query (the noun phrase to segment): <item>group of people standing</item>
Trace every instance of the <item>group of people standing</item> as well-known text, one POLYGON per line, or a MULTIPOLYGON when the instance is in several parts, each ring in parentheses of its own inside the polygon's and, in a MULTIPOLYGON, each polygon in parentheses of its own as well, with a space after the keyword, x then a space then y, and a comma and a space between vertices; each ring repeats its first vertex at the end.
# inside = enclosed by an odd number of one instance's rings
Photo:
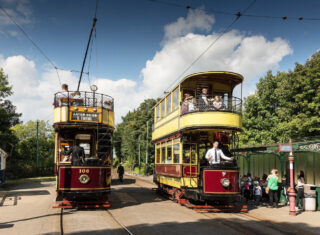
MULTIPOLYGON (((241 193, 245 198, 247 202, 251 199, 255 199, 255 203, 258 207, 262 201, 266 202, 270 201, 268 207, 273 207, 278 208, 279 198, 280 193, 279 190, 280 189, 279 180, 278 169, 272 169, 269 175, 264 174, 261 179, 255 176, 253 180, 250 173, 249 173, 241 178, 241 193)), ((296 209, 300 209, 303 208, 303 201, 304 193, 303 186, 305 182, 304 177, 304 172, 300 171, 297 182, 296 188, 297 192, 296 209)), ((290 186, 285 174, 285 176, 282 178, 281 185, 283 190, 282 192, 286 200, 285 205, 287 205, 289 200, 288 194, 290 186)))

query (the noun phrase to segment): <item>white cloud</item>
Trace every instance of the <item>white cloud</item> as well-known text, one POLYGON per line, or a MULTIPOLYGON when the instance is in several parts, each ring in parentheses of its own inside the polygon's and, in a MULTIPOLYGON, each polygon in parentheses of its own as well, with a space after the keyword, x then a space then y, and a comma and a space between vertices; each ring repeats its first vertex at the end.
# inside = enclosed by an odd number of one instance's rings
MULTIPOLYGON (((190 10, 186 18, 180 18, 165 27, 164 41, 161 50, 157 51, 152 59, 147 61, 145 66, 141 71, 142 83, 124 78, 116 81, 109 78, 93 78, 93 83, 97 84, 101 93, 107 94, 115 98, 115 108, 116 122, 120 122, 122 116, 137 106, 146 98, 156 98, 162 95, 164 90, 215 40, 219 36, 215 32, 203 34, 194 33, 199 30, 210 31, 214 22, 213 16, 208 15, 201 11, 190 10)), ((233 30, 226 33, 185 75, 196 72, 203 71, 225 70, 239 73, 245 76, 244 94, 249 95, 254 85, 253 80, 262 75, 268 70, 278 68, 283 57, 293 53, 287 41, 280 38, 269 40, 260 35, 249 36, 244 32, 233 30)), ((23 120, 36 119, 51 119, 53 94, 60 90, 55 71, 49 70, 43 74, 38 74, 35 63, 22 56, 14 56, 0 59, 0 65, 9 76, 9 81, 13 85, 15 93, 12 98, 19 111, 23 113, 23 120)), ((75 90, 78 78, 69 72, 64 71, 60 73, 62 83, 72 84, 69 90, 75 90)), ((89 90, 89 84, 84 80, 81 86, 81 90, 89 90)))
MULTIPOLYGON (((10 98, 17 107, 17 111, 23 113, 22 119, 25 121, 39 119, 52 120, 53 108, 52 104, 53 102, 54 93, 60 91, 60 87, 55 70, 49 70, 39 76, 34 62, 25 58, 26 57, 20 55, 6 58, 6 59, 0 56, 0 66, 8 76, 9 78, 10 85, 12 85, 14 94, 10 98)), ((98 92, 106 94, 115 98, 116 121, 118 122, 122 121, 120 117, 125 115, 127 112, 138 104, 143 101, 144 95, 141 93, 137 92, 137 82, 126 79, 122 79, 115 81, 105 78, 98 78, 93 81, 99 88, 98 92)), ((78 78, 68 71, 59 71, 62 83, 69 84, 69 90, 76 90, 78 78)), ((85 81, 81 83, 81 90, 89 90, 89 83, 85 81)))
POLYGON ((203 11, 201 9, 197 9, 193 10, 191 9, 188 14, 186 18, 180 17, 178 18, 176 22, 171 23, 165 26, 164 29, 165 33, 164 38, 166 41, 176 37, 183 36, 187 34, 196 30, 201 30, 206 32, 210 31, 214 22, 215 21, 213 16, 207 14, 203 11))

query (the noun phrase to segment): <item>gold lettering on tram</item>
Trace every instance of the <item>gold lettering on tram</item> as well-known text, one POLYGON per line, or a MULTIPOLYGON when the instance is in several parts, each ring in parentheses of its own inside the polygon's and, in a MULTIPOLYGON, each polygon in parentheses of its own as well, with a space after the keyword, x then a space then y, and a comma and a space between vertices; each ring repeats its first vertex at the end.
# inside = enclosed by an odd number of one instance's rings
POLYGON ((86 174, 90 173, 90 169, 79 169, 79 173, 81 174, 84 173, 88 173, 86 174))

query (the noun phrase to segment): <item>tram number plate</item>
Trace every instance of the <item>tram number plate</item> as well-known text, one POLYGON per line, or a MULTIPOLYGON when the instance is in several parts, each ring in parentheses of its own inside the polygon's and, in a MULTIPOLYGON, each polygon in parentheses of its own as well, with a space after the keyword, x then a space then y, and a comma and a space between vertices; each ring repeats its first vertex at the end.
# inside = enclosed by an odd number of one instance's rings
POLYGON ((99 121, 99 114, 95 113, 91 113, 77 112, 72 112, 71 119, 71 120, 76 121, 99 121))

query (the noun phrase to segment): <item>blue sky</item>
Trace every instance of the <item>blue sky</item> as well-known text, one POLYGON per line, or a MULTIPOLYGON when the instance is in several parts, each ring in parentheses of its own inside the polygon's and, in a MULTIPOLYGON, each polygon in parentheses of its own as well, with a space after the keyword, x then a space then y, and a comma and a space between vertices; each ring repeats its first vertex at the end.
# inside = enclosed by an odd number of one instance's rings
MULTIPOLYGON (((156 56, 158 52, 162 52, 171 43, 164 40, 165 33, 165 26, 177 22, 179 17, 186 19, 190 11, 185 9, 145 0, 99 0, 97 31, 97 38, 94 42, 90 73, 93 78, 106 79, 113 81, 124 79, 129 82, 133 82, 134 95, 144 90, 138 85, 146 83, 147 73, 142 73, 143 69, 148 70, 147 60, 157 64, 156 56), (98 61, 96 65, 96 48, 98 61)), ((16 19, 34 40, 58 67, 66 69, 80 70, 95 8, 95 1, 83 0, 74 1, 24 0, 0 0, 1 5, 17 16, 16 19)), ((295 62, 304 63, 306 59, 319 49, 320 33, 319 29, 320 21, 308 21, 268 19, 262 18, 241 17, 232 28, 244 37, 262 36, 266 41, 266 50, 268 50, 268 44, 279 38, 285 42, 290 49, 280 55, 281 58, 268 67, 264 67, 260 73, 251 74, 250 83, 247 88, 252 90, 259 77, 263 75, 268 68, 274 71, 293 69, 295 62)), ((49 67, 47 62, 14 25, 1 21, 0 26, 0 58, 5 61, 14 56, 21 56, 28 62, 34 62, 35 82, 47 79, 43 74, 48 73, 49 67)), ((246 14, 320 18, 320 1, 313 0, 307 1, 267 1, 257 0, 253 6, 248 10, 246 14)), ((235 13, 245 9, 253 0, 228 0, 224 1, 202 0, 193 1, 173 0, 171 2, 198 7, 231 12, 235 13)), ((206 17, 212 17, 214 23, 210 22, 207 28, 198 25, 192 28, 190 33, 200 36, 206 36, 218 32, 231 22, 234 18, 228 15, 222 15, 206 12, 206 17)), ((181 72, 181 68, 186 67, 187 63, 177 66, 177 73, 181 72)), ((218 49, 218 44, 210 49, 211 53, 218 49)), ((140 96, 135 100, 140 101, 145 97, 140 96)), ((1 11, 0 20, 5 19, 1 11)), ((71 75, 75 78, 79 75, 75 73, 71 75)), ((30 115, 25 119, 33 119, 30 115)), ((120 114, 125 114, 125 108, 120 114)), ((184 37, 188 32, 179 36, 184 37)), ((240 44, 234 48, 235 52, 240 44)), ((109 83, 116 86, 120 84, 109 83)), ((216 70, 213 65, 211 70, 216 70)))

